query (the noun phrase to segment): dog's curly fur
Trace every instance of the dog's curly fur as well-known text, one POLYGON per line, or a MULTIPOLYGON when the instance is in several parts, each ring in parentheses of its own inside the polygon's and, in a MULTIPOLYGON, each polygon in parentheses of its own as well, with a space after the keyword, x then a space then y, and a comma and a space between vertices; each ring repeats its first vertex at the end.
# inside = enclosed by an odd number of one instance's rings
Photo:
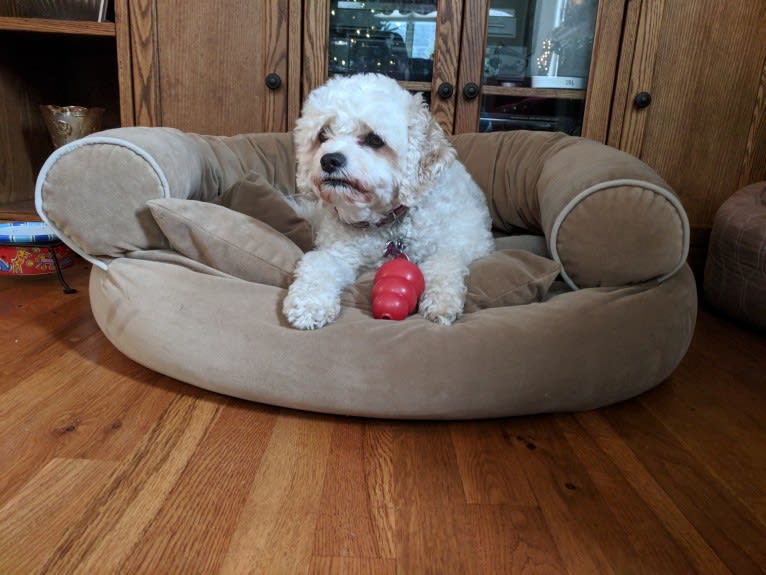
POLYGON ((316 229, 316 248, 302 257, 282 309, 290 324, 299 329, 317 329, 335 320, 340 311, 340 296, 343 288, 355 281, 359 272, 382 264, 388 241, 403 241, 407 256, 421 267, 427 285, 419 303, 419 312, 428 320, 449 326, 461 315, 466 291, 465 279, 470 261, 492 252, 491 220, 484 195, 463 166, 437 122, 431 116, 420 94, 412 95, 387 76, 366 74, 332 79, 309 95, 294 131, 299 194, 311 200, 302 206, 303 214, 310 214, 316 229), (404 215, 384 224, 399 205, 409 208, 404 215))

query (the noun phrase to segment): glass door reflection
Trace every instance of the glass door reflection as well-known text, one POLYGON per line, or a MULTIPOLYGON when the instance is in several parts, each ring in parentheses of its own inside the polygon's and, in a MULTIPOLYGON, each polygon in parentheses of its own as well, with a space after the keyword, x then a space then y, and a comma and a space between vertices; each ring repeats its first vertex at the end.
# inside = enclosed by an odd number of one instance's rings
POLYGON ((585 95, 593 43, 598 0, 491 0, 489 8, 479 131, 495 131, 519 129, 532 129, 564 132, 577 135, 581 133, 585 95))
POLYGON ((329 76, 369 72, 381 73, 401 81, 407 88, 422 91, 429 91, 432 77, 436 35, 437 8, 435 0, 420 1, 416 0, 398 2, 369 0, 363 1, 332 0, 330 6, 329 76))

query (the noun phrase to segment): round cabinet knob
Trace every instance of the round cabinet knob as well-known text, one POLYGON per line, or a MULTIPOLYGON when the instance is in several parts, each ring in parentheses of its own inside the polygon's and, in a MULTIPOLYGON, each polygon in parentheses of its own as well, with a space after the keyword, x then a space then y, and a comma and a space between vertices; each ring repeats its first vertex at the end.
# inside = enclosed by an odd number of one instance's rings
POLYGON ((463 89, 463 95, 465 99, 470 100, 474 99, 479 95, 480 91, 480 87, 476 83, 470 82, 465 85, 463 89))
POLYGON ((651 94, 647 92, 639 92, 635 97, 634 102, 637 108, 642 109, 647 107, 651 104, 652 100, 651 94))
POLYGON ((266 85, 270 90, 274 90, 278 89, 281 85, 282 81, 279 75, 275 73, 271 73, 266 76, 265 81, 266 85))
POLYGON ((445 83, 440 84, 437 90, 437 94, 443 99, 448 99, 452 97, 454 93, 454 89, 453 85, 447 82, 443 82, 445 83))

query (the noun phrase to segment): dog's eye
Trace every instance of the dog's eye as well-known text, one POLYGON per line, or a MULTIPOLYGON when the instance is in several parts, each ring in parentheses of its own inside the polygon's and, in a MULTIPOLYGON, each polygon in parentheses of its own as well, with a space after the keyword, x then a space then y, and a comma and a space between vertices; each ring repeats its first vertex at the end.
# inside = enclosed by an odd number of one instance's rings
POLYGON ((367 146, 371 148, 376 149, 383 147, 385 144, 384 140, 380 136, 373 132, 369 132, 366 136, 363 142, 365 146, 367 146))
POLYGON ((326 142, 329 138, 326 128, 322 128, 318 134, 317 138, 320 143, 322 143, 326 142))

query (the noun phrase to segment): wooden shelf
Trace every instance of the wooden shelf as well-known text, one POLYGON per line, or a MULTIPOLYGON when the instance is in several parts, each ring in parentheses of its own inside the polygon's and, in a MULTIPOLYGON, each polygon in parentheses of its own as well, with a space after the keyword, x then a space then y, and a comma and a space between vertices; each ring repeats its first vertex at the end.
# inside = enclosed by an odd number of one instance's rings
POLYGON ((39 221, 40 219, 35 209, 35 204, 34 199, 30 199, 10 203, 0 204, 0 221, 39 221))
POLYGON ((88 13, 79 13, 81 20, 58 18, 52 12, 45 18, 11 15, 10 11, 0 12, 0 165, 0 221, 38 221, 33 199, 36 175, 52 150, 49 136, 38 108, 39 104, 82 105, 106 108, 103 123, 103 129, 132 124, 129 53, 129 40, 127 36, 127 0, 108 0, 108 21, 98 21, 88 13), (124 88, 126 102, 124 118, 121 103, 124 88))
POLYGON ((487 95, 526 97, 533 97, 563 99, 578 100, 585 100, 585 90, 571 89, 540 88, 493 86, 486 85, 482 87, 482 94, 487 95))
POLYGON ((431 91, 431 82, 407 81, 400 81, 399 84, 404 88, 410 91, 425 92, 431 91))
MULTIPOLYGON (((481 94, 486 95, 517 97, 532 97, 577 100, 585 100, 585 90, 571 89, 536 88, 524 87, 507 87, 503 86, 483 85, 481 94)), ((407 90, 427 92, 431 91, 431 84, 427 82, 401 81, 398 83, 407 90)))
POLYGON ((105 22, 50 19, 7 17, 0 17, 0 30, 46 33, 112 37, 116 36, 115 22, 105 22))

